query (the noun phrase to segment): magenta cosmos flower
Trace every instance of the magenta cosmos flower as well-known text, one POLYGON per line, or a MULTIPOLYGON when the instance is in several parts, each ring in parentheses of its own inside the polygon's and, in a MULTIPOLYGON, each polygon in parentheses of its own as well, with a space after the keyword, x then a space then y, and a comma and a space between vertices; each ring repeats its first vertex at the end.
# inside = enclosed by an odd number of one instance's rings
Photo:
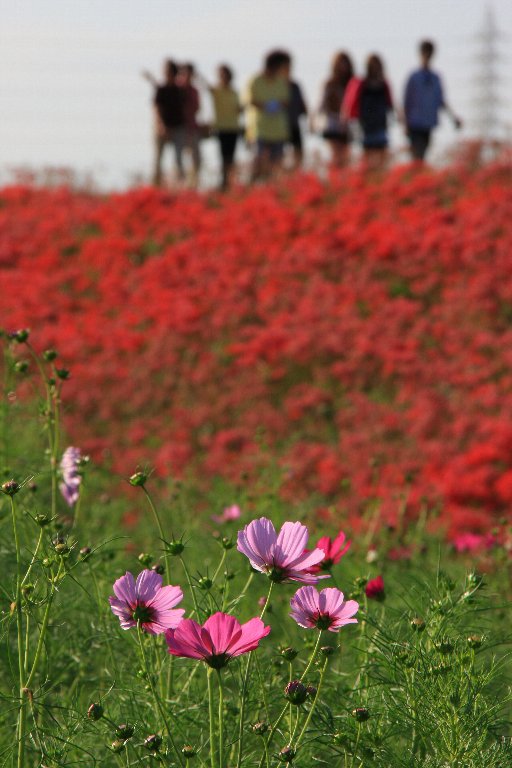
POLYGON ((345 601, 343 593, 335 588, 327 588, 319 592, 313 586, 305 586, 298 590, 290 602, 292 610, 290 615, 302 628, 315 628, 337 632, 344 624, 357 623, 357 619, 353 618, 359 608, 359 604, 353 600, 345 601))
POLYGON ((326 536, 320 538, 317 542, 316 547, 324 551, 324 559, 318 565, 311 567, 311 572, 316 573, 322 570, 330 570, 333 565, 337 564, 349 549, 351 545, 351 541, 346 541, 346 534, 341 530, 334 539, 326 536))
POLYGON ((241 515, 241 510, 238 505, 234 504, 224 509, 221 515, 213 515, 211 519, 220 524, 221 524, 239 519, 241 515))
POLYGON ((276 582, 291 581, 296 581, 307 584, 314 584, 321 578, 328 578, 328 576, 318 576, 308 572, 312 567, 318 564, 326 557, 323 549, 315 549, 311 551, 305 551, 308 539, 308 531, 305 525, 298 522, 284 522, 278 536, 271 521, 263 517, 253 521, 238 533, 238 550, 247 556, 253 568, 268 575, 271 580, 276 582))
POLYGON ((173 608, 184 598, 181 588, 176 586, 168 586, 162 587, 162 576, 151 570, 147 569, 139 574, 136 580, 129 571, 114 583, 113 588, 115 595, 108 598, 113 613, 119 617, 121 627, 126 630, 136 626, 139 621, 143 630, 152 634, 160 634, 168 629, 177 627, 181 621, 185 610, 173 608))
POLYGON ((204 660, 211 668, 219 669, 226 665, 230 659, 253 650, 257 648, 260 640, 269 634, 271 627, 264 625, 261 619, 255 617, 242 625, 234 617, 221 612, 217 612, 207 619, 203 627, 191 619, 183 619, 176 629, 171 629, 166 632, 166 638, 170 655, 204 660))

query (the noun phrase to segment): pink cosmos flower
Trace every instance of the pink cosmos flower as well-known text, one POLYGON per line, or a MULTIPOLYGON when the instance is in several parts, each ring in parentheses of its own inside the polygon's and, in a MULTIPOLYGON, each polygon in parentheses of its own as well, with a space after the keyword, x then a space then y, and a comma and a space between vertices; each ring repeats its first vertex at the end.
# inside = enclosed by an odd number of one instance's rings
POLYGON ((143 630, 152 634, 160 634, 168 629, 177 627, 182 620, 185 610, 173 608, 184 598, 180 587, 168 585, 162 588, 162 576, 152 570, 146 569, 139 574, 136 580, 129 571, 114 583, 113 588, 115 595, 108 598, 113 613, 119 617, 121 627, 126 630, 136 626, 139 620, 143 630))
POLYGON ((239 531, 237 549, 248 557, 253 568, 268 575, 270 579, 276 582, 291 581, 296 581, 307 584, 314 584, 321 578, 328 578, 328 576, 317 576, 311 573, 311 568, 319 563, 326 557, 323 549, 315 549, 311 551, 305 551, 308 538, 308 529, 299 522, 284 522, 278 536, 271 521, 263 517, 250 523, 241 531, 239 531))
POLYGON ((261 619, 255 617, 242 625, 232 616, 221 612, 217 612, 207 619, 203 627, 191 619, 184 619, 176 629, 169 629, 166 633, 166 637, 169 653, 176 656, 198 659, 205 661, 212 668, 219 669, 227 664, 231 658, 256 649, 261 639, 269 634, 271 627, 264 625, 261 619))
POLYGON ((80 484, 82 479, 79 470, 79 466, 81 458, 81 452, 79 448, 69 446, 64 452, 61 460, 60 467, 62 477, 62 481, 59 485, 59 489, 66 503, 71 507, 78 501, 80 484))
POLYGON ((241 515, 241 510, 238 505, 234 504, 224 509, 222 515, 213 515, 212 518, 216 523, 221 524, 239 519, 241 515))
POLYGON ((351 545, 351 541, 346 542, 346 534, 341 530, 334 539, 326 536, 320 538, 317 542, 316 547, 324 551, 324 558, 322 562, 310 569, 312 573, 317 573, 322 570, 330 570, 333 565, 337 564, 349 549, 351 545))
POLYGON ((290 616, 303 628, 315 628, 337 632, 344 625, 358 622, 353 617, 359 608, 359 604, 353 600, 345 601, 343 593, 335 588, 327 588, 319 592, 312 586, 306 586, 300 588, 295 594, 290 602, 292 610, 290 616))

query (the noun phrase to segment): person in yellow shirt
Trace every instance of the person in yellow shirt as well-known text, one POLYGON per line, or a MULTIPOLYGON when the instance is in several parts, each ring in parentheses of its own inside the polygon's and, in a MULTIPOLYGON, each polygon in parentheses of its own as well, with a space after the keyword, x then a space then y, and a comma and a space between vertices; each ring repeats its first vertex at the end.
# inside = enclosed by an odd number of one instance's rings
POLYGON ((214 87, 204 83, 212 95, 214 115, 214 123, 213 128, 218 140, 222 166, 222 174, 221 189, 227 190, 234 165, 234 160, 239 131, 239 117, 241 109, 239 97, 232 85, 233 77, 232 69, 227 64, 221 64, 217 69, 218 81, 214 87))
POLYGON ((250 81, 247 91, 247 141, 255 146, 255 160, 253 170, 253 179, 264 178, 271 174, 280 163, 282 159, 284 147, 289 138, 288 108, 289 96, 289 85, 287 77, 287 69, 291 58, 285 51, 275 50, 268 54, 265 59, 263 72, 250 81))

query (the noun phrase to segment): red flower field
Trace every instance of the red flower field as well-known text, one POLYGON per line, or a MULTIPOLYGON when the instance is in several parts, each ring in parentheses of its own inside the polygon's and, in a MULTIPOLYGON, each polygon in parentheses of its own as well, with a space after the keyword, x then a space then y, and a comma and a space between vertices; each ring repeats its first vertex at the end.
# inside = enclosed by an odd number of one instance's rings
POLYGON ((325 185, 314 176, 297 176, 278 186, 236 191, 228 195, 172 194, 145 188, 103 197, 71 190, 16 186, 0 189, 0 269, 2 284, 2 326, 7 330, 29 326, 37 348, 56 347, 72 376, 66 387, 66 427, 70 440, 125 475, 147 460, 162 474, 239 478, 242 471, 254 475, 275 461, 283 468, 283 492, 291 499, 313 494, 319 506, 336 504, 337 514, 357 531, 378 499, 381 520, 394 525, 399 515, 417 516, 425 501, 452 538, 461 528, 483 534, 509 513, 512 500, 512 167, 496 165, 475 171, 459 168, 431 171, 399 167, 377 181, 355 171, 325 185))

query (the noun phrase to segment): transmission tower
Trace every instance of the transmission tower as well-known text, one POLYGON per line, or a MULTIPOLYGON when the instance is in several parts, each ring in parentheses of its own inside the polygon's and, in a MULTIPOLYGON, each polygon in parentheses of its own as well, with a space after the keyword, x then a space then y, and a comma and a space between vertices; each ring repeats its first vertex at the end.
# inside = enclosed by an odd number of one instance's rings
POLYGON ((505 127, 501 114, 502 102, 500 96, 500 63, 504 60, 500 50, 500 44, 504 38, 497 25, 492 7, 488 5, 481 30, 477 35, 477 43, 478 47, 475 62, 478 68, 474 78, 475 96, 474 100, 475 110, 474 125, 478 136, 485 146, 491 146, 504 139, 505 127))

